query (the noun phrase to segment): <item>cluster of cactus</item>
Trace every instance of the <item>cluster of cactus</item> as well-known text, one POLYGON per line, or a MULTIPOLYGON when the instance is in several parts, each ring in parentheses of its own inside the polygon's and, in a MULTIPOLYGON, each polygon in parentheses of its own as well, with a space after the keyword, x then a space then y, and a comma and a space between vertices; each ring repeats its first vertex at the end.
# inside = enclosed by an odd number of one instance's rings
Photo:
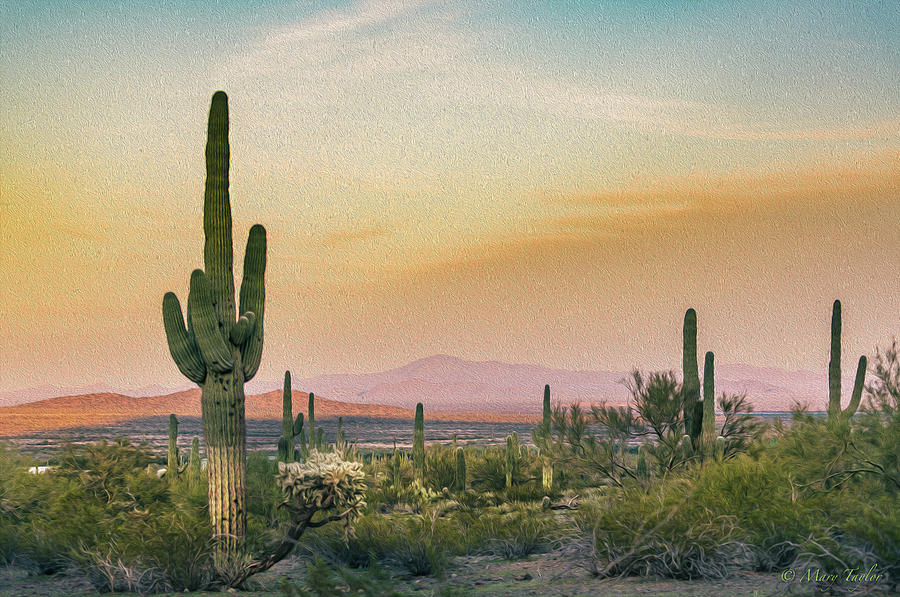
POLYGON ((507 436, 506 440, 505 459, 505 484, 508 489, 515 483, 519 476, 520 448, 518 434, 514 431, 513 434, 507 436))
POLYGON ((298 413, 297 417, 293 419, 291 374, 286 370, 284 379, 282 429, 282 434, 278 442, 278 461, 288 463, 301 460, 301 450, 295 447, 297 438, 301 441, 302 452, 306 452, 306 443, 303 438, 304 413, 298 413))
POLYGON ((839 300, 834 300, 831 324, 831 334, 830 355, 828 375, 829 387, 829 398, 827 414, 829 421, 847 420, 853 416, 857 410, 860 402, 864 385, 867 365, 867 356, 861 356, 859 360, 851 399, 846 409, 841 410, 841 331, 842 327, 841 310, 841 304, 839 300))
POLYGON ((710 351, 705 354, 702 399, 700 397, 700 385, 697 358, 697 315, 692 307, 685 312, 683 331, 683 382, 682 387, 684 402, 685 437, 688 437, 691 443, 690 457, 697 453, 705 460, 710 460, 715 457, 718 441, 715 424, 715 390, 714 353, 710 351))
POLYGON ((215 549, 221 561, 234 560, 243 547, 246 528, 246 432, 244 384, 255 376, 261 362, 265 297, 266 234, 264 228, 258 224, 251 227, 245 253, 239 308, 236 313, 233 262, 231 210, 229 196, 229 168, 230 152, 228 136, 229 119, 226 93, 219 91, 214 94, 210 107, 206 153, 206 180, 204 200, 204 269, 192 271, 185 321, 180 302, 173 292, 166 293, 163 299, 163 320, 170 352, 179 370, 202 388, 201 404, 208 462, 209 510, 213 536, 220 538, 215 549))
POLYGON ((415 414, 412 456, 415 479, 420 486, 424 486, 425 476, 425 456, 424 433, 424 415, 422 403, 417 403, 415 414))

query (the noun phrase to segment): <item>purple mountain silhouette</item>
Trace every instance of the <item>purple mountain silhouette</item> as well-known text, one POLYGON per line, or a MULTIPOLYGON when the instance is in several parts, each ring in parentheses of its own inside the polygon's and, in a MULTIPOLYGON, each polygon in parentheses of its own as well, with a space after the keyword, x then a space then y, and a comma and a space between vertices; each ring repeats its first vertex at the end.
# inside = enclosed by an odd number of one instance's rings
MULTIPOLYGON (((293 386, 297 390, 314 393, 328 399, 363 404, 379 404, 413 409, 417 402, 422 402, 428 412, 467 412, 540 413, 544 384, 550 384, 552 403, 624 403, 631 397, 622 382, 629 373, 622 371, 572 371, 528 364, 513 364, 496 361, 470 361, 446 355, 433 355, 384 372, 357 374, 331 374, 302 379, 295 376, 293 386)), ((824 410, 827 403, 827 372, 794 371, 738 364, 716 366, 716 392, 747 393, 756 410, 787 411, 795 402, 808 403, 812 410, 824 410)), ((64 388, 48 386, 26 390, 0 393, 0 407, 61 396, 108 392, 117 392, 133 396, 163 395, 182 390, 187 386, 168 388, 152 386, 132 391, 116 389, 102 383, 86 388, 64 388)), ((282 388, 280 381, 254 380, 247 389, 248 394, 262 393, 282 388)), ((849 395, 853 380, 850 376, 843 379, 845 394, 849 395)))

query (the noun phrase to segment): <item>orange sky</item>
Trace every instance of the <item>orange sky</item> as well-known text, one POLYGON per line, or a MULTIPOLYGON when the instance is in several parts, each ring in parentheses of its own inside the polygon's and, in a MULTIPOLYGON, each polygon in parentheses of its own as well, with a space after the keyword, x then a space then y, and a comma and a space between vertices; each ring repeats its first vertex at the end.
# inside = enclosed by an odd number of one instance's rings
POLYGON ((195 21, 172 20, 150 10, 121 8, 122 13, 20 12, 0 32, 0 135, 0 339, 0 390, 101 381, 123 389, 184 383, 167 352, 161 317, 162 294, 173 289, 184 301, 191 269, 202 266, 203 150, 206 112, 212 92, 222 87, 230 96, 235 263, 240 263, 249 226, 259 222, 268 229, 266 340, 259 378, 277 380, 287 367, 299 378, 324 372, 380 370, 435 353, 590 369, 679 368, 681 319, 688 306, 698 311, 700 351, 714 350, 718 361, 825 371, 831 301, 843 300, 845 354, 870 354, 900 330, 900 123, 897 101, 897 41, 884 38, 884 17, 835 6, 833 14, 796 4, 783 25, 780 4, 750 16, 717 6, 676 7, 674 15, 582 6, 577 19, 541 5, 531 17, 512 9, 411 1, 388 5, 357 1, 329 7, 281 5, 244 24, 235 12, 225 24, 230 36, 214 36, 215 14, 200 13, 195 21), (148 47, 143 32, 161 35, 169 44, 148 47))

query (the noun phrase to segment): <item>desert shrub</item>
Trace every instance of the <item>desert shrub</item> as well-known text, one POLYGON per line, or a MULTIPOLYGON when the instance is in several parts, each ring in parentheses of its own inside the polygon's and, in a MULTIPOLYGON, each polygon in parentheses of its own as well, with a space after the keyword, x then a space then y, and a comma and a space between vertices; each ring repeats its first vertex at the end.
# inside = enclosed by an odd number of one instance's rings
POLYGON ((811 536, 821 535, 824 531, 822 524, 825 514, 814 500, 794 500, 789 470, 769 459, 755 460, 745 454, 722 463, 711 463, 699 471, 693 483, 692 499, 697 500, 716 515, 729 517, 736 522, 736 537, 748 546, 752 567, 761 571, 777 571, 789 566, 797 556, 802 542, 811 536))
MULTIPOLYGON (((503 492, 506 488, 506 460, 505 447, 491 447, 486 449, 472 452, 467 458, 467 469, 470 485, 473 490, 481 492, 503 492)), ((516 461, 514 468, 513 486, 520 485, 535 477, 538 466, 537 456, 531 450, 520 451, 515 457, 516 461)))
POLYGON ((334 568, 321 559, 316 558, 307 566, 303 586, 297 585, 284 578, 280 588, 285 597, 330 597, 338 595, 361 595, 365 597, 399 597, 400 593, 394 590, 389 573, 375 565, 365 572, 350 571, 343 567, 334 568))
POLYGON ((465 536, 468 553, 496 555, 508 559, 518 558, 535 553, 542 552, 560 543, 564 535, 555 521, 534 508, 525 508, 508 513, 486 512, 474 518, 466 527, 465 536))
POLYGON ((443 487, 452 488, 454 483, 456 474, 455 463, 455 454, 449 447, 438 444, 428 446, 426 451, 425 466, 425 486, 436 492, 441 492, 443 487))
POLYGON ((675 479, 659 484, 648 493, 638 488, 621 489, 607 498, 584 502, 575 516, 577 526, 586 536, 593 552, 590 565, 596 575, 605 577, 622 575, 657 576, 681 579, 711 579, 724 578, 732 567, 747 560, 746 546, 737 540, 738 530, 734 517, 718 515, 694 498, 690 482, 685 479, 675 479))
POLYGON ((366 514, 355 523, 353 535, 344 536, 331 529, 320 529, 305 536, 301 544, 300 554, 308 558, 320 557, 335 566, 368 567, 375 565, 386 565, 415 576, 424 575, 440 575, 444 570, 451 555, 465 552, 464 541, 460 525, 454 518, 442 516, 439 509, 430 509, 421 515, 398 515, 366 514))
POLYGON ((148 473, 145 467, 157 461, 146 446, 133 446, 125 439, 76 448, 70 446, 63 452, 58 469, 39 475, 17 474, 4 488, 18 535, 15 560, 35 571, 49 573, 74 566, 86 574, 99 590, 152 591, 202 587, 208 580, 206 557, 210 532, 205 502, 205 486, 177 491, 166 481, 148 473))
POLYGON ((883 493, 873 493, 870 487, 830 492, 820 497, 827 511, 827 520, 830 524, 823 536, 809 537, 803 544, 796 568, 819 568, 825 570, 843 570, 856 569, 863 572, 868 571, 874 563, 877 567, 874 573, 882 575, 878 581, 859 587, 852 584, 832 587, 833 590, 854 591, 859 592, 863 587, 870 592, 893 593, 900 585, 900 498, 883 493))

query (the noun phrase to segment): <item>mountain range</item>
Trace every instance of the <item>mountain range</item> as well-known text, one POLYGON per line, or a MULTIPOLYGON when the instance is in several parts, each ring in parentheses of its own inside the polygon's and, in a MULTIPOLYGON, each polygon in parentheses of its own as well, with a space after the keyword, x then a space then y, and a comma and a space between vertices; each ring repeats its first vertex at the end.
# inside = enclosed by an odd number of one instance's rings
MULTIPOLYGON (((531 414, 540 412, 544 384, 550 384, 553 403, 625 403, 630 395, 623 382, 629 373, 622 371, 573 371, 528 364, 515 364, 496 361, 470 361, 447 355, 433 355, 384 372, 353 374, 330 374, 304 378, 294 377, 293 387, 300 392, 312 392, 333 401, 411 410, 421 401, 429 413, 510 413, 531 414)), ((746 393, 758 411, 786 411, 796 402, 809 403, 814 411, 824 408, 827 398, 827 372, 792 371, 739 364, 726 364, 716 366, 716 392, 746 393)), ((103 384, 79 388, 64 388, 52 386, 0 393, 0 406, 10 406, 63 396, 92 395, 126 395, 140 397, 148 406, 147 398, 158 400, 190 390, 188 383, 181 387, 169 388, 150 386, 133 391, 122 392, 103 384)), ((282 381, 255 380, 246 386, 247 396, 280 390, 282 381)), ((844 379, 844 387, 852 387, 852 377, 844 379)))

